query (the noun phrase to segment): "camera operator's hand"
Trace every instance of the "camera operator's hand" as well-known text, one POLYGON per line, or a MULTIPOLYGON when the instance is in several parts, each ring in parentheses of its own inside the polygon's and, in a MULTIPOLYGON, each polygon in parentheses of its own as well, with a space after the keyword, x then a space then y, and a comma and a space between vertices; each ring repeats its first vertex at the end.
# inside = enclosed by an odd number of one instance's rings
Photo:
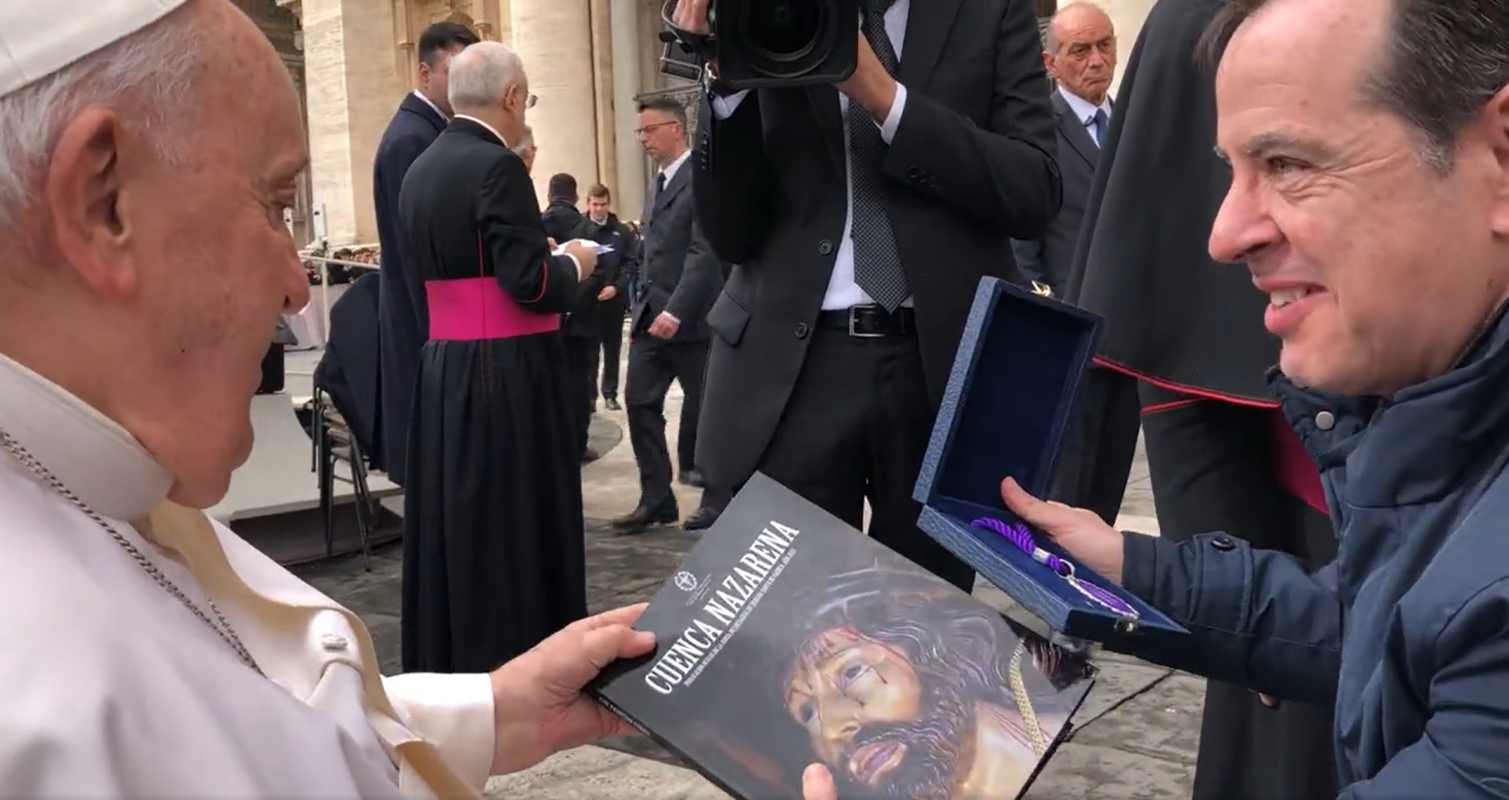
POLYGON ((709 9, 711 0, 677 0, 676 8, 672 17, 672 21, 676 27, 689 33, 703 35, 707 35, 711 32, 709 9))
POLYGON ((574 240, 566 243, 564 247, 564 253, 574 257, 579 265, 579 280, 584 280, 593 274, 598 262, 598 257, 594 246, 590 243, 579 240, 574 240))
POLYGON ((1031 526, 1044 532, 1075 559, 1117 585, 1121 585, 1123 573, 1123 554, 1124 536, 1091 511, 1071 507, 1062 503, 1045 501, 1032 496, 1011 478, 1005 478, 1001 488, 1003 501, 1010 510, 1031 526))
POLYGON ((879 122, 883 122, 890 113, 898 92, 897 82, 884 67, 862 30, 858 35, 858 57, 856 69, 850 78, 837 84, 838 89, 863 107, 879 122))

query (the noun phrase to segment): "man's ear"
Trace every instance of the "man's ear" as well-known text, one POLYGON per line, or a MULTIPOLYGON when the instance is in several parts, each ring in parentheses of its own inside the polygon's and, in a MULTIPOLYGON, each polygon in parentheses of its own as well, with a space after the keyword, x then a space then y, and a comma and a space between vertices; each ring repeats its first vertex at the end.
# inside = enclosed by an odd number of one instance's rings
POLYGON ((1492 218, 1494 232, 1502 237, 1509 237, 1509 85, 1505 85, 1488 103, 1484 112, 1487 118, 1485 122, 1497 167, 1495 192, 1496 200, 1492 218))
POLYGON ((431 76, 431 67, 423 61, 419 61, 417 76, 419 88, 428 92, 431 76))
POLYGON ((115 296, 130 295, 135 289, 138 277, 127 247, 132 232, 120 216, 121 170, 120 162, 124 132, 120 117, 107 109, 89 108, 74 117, 65 127, 53 151, 46 170, 43 191, 50 235, 64 262, 76 272, 87 286, 98 293, 115 296))

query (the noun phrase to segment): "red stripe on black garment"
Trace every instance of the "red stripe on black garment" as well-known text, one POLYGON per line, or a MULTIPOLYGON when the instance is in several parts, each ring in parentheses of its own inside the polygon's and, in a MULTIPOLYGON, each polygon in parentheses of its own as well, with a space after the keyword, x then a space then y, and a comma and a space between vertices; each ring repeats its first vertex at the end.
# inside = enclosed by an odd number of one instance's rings
POLYGON ((548 290, 548 282, 551 269, 551 262, 548 256, 542 263, 542 272, 541 289, 538 295, 531 300, 525 301, 527 303, 535 303, 541 301, 545 296, 548 290))
POLYGON ((1212 390, 1178 383, 1147 374, 1098 354, 1093 360, 1097 366, 1113 370, 1154 386, 1173 392, 1211 400, 1255 408, 1276 409, 1280 406, 1276 401, 1262 400, 1217 392, 1212 390))
POLYGON ((1187 399, 1154 404, 1141 408, 1141 416, 1147 416, 1162 412, 1171 411, 1196 405, 1205 402, 1209 402, 1208 398, 1191 398, 1187 399))
POLYGON ((1101 356, 1095 356, 1095 364, 1168 391, 1191 396, 1185 399, 1155 404, 1142 409, 1142 415, 1188 407, 1207 401, 1223 402, 1268 411, 1272 424, 1270 439, 1274 477, 1285 491, 1322 514, 1330 514, 1318 470, 1276 402, 1234 396, 1160 379, 1101 356))

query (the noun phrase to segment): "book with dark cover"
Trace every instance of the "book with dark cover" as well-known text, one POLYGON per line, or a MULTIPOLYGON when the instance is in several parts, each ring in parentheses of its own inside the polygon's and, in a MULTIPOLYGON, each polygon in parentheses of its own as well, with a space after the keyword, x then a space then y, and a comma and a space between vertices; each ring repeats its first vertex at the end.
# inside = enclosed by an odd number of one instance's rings
POLYGON ((833 770, 841 798, 1012 798, 1024 791, 1064 735, 1093 681, 1093 669, 1083 658, 1061 650, 847 525, 764 475, 756 474, 658 593, 637 627, 657 633, 657 649, 649 657, 613 665, 593 688, 600 700, 729 792, 742 798, 800 797, 801 773, 809 763, 824 762, 833 770))

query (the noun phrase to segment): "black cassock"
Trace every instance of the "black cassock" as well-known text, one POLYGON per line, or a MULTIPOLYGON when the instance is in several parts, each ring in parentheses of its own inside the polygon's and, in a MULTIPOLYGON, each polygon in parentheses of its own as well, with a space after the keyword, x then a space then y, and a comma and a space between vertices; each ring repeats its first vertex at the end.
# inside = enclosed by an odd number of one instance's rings
POLYGON ((404 671, 466 672, 491 670, 586 613, 580 470, 558 316, 576 297, 578 278, 574 261, 550 255, 534 190, 521 161, 485 126, 459 116, 410 169, 400 195, 401 217, 412 248, 412 266, 425 281, 430 315, 430 338, 423 347, 409 435, 409 480, 406 489, 402 637, 404 671))

